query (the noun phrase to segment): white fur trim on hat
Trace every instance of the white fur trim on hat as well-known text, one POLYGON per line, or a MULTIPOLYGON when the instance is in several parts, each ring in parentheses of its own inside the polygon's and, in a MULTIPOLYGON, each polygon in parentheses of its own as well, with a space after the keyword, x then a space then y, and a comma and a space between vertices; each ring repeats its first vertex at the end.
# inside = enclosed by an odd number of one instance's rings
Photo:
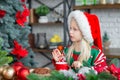
POLYGON ((90 27, 89 23, 87 19, 87 18, 83 12, 79 10, 74 10, 76 11, 73 11, 69 14, 68 19, 68 27, 70 28, 71 19, 74 18, 76 20, 79 27, 84 37, 84 39, 86 39, 89 43, 93 43, 93 39, 90 27))

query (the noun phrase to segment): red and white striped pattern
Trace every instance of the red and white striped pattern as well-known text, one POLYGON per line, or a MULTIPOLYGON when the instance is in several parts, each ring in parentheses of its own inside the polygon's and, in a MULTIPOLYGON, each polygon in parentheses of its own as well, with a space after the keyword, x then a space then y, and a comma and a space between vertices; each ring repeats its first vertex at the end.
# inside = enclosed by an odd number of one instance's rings
POLYGON ((94 62, 94 68, 97 72, 101 72, 106 69, 107 69, 106 58, 106 57, 102 51, 100 49, 99 52, 98 56, 97 56, 95 61, 94 62))

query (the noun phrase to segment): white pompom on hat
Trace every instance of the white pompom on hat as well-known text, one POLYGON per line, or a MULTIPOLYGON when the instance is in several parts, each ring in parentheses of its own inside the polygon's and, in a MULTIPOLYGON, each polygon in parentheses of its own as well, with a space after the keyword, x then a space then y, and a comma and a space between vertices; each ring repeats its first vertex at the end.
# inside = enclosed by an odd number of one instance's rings
POLYGON ((80 10, 77 10, 73 11, 69 14, 68 19, 68 27, 70 28, 71 19, 74 18, 76 21, 79 27, 79 29, 80 29, 85 40, 86 40, 90 43, 93 43, 93 39, 90 27, 89 22, 86 15, 81 11, 80 10))

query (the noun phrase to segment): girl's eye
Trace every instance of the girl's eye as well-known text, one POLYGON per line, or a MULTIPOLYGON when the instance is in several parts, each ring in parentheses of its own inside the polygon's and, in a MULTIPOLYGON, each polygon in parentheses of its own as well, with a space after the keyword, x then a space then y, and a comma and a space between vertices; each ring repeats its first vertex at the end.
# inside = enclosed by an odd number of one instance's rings
POLYGON ((74 31, 79 31, 79 29, 77 28, 73 28, 74 31))
POLYGON ((72 30, 71 26, 69 30, 72 30))
POLYGON ((77 31, 80 29, 70 27, 69 31, 70 30, 77 31))
POLYGON ((72 30, 77 31, 77 29, 75 28, 72 30))

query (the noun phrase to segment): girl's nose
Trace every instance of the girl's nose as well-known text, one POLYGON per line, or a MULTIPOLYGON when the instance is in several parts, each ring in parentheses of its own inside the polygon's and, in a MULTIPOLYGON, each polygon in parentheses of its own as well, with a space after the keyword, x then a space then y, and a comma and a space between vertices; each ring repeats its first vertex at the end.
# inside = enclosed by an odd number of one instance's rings
POLYGON ((72 33, 72 30, 69 30, 69 33, 72 33))

